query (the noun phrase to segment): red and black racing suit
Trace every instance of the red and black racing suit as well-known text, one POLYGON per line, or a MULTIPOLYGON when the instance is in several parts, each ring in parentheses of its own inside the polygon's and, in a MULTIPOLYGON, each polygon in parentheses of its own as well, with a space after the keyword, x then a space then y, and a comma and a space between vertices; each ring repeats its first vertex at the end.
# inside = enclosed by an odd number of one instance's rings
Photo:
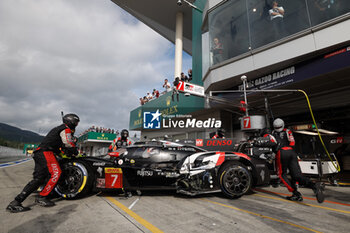
POLYGON ((35 152, 33 157, 35 162, 35 166, 33 175, 33 179, 25 186, 23 191, 14 199, 21 203, 34 191, 37 190, 40 185, 46 184, 42 191, 40 192, 40 196, 45 196, 49 195, 54 188, 58 181, 61 174, 61 170, 59 164, 56 159, 55 154, 59 154, 60 148, 65 149, 66 153, 72 155, 78 154, 77 148, 73 141, 73 134, 70 128, 65 124, 63 124, 52 129, 43 140, 35 152))
POLYGON ((272 135, 268 135, 271 141, 278 144, 278 150, 276 156, 276 166, 279 177, 284 184, 290 192, 296 193, 297 189, 296 182, 299 182, 299 184, 310 188, 314 188, 314 184, 311 180, 306 177, 302 175, 297 156, 296 152, 291 148, 295 145, 295 141, 291 131, 288 129, 284 129, 280 132, 274 131, 273 130, 272 135), (290 171, 291 181, 287 176, 287 169, 290 171))
POLYGON ((130 140, 126 138, 118 137, 119 138, 115 138, 112 143, 111 143, 109 147, 109 151, 116 151, 119 147, 124 146, 126 146, 131 145, 131 141, 130 140))

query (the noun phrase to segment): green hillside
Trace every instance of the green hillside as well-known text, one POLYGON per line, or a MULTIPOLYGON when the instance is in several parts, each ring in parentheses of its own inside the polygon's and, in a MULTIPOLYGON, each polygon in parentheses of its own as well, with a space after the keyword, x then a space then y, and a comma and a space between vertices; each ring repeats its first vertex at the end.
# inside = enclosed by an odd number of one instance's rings
POLYGON ((23 147, 24 143, 40 143, 44 137, 40 135, 31 131, 25 130, 2 123, 0 123, 0 145, 5 146, 18 148, 19 147, 23 147))

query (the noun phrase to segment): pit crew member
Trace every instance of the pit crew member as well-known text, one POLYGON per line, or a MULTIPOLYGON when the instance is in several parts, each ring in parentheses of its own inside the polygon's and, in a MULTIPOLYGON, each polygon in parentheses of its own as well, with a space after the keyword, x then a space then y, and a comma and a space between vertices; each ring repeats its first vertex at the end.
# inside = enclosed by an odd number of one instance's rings
POLYGON ((108 151, 111 152, 111 151, 115 151, 119 148, 123 146, 126 146, 131 145, 131 141, 128 139, 129 135, 129 134, 128 130, 124 129, 121 132, 121 136, 117 138, 115 138, 109 147, 108 151))
POLYGON ((218 129, 216 134, 211 138, 213 139, 225 139, 225 130, 221 128, 219 129, 218 129))
POLYGON ((297 189, 296 182, 299 182, 300 185, 304 185, 305 187, 312 188, 316 196, 318 202, 321 203, 324 201, 324 197, 320 183, 314 183, 308 178, 302 175, 297 156, 296 152, 293 149, 295 142, 292 132, 284 127, 284 122, 281 118, 274 119, 273 125, 274 129, 271 134, 264 135, 270 137, 270 141, 277 143, 276 164, 277 172, 281 180, 289 191, 293 193, 292 196, 287 197, 288 200, 297 201, 303 201, 303 198, 301 194, 297 189), (291 181, 287 176, 287 169, 290 171, 291 181))
POLYGON ((54 206, 56 204, 47 197, 51 193, 58 181, 61 174, 61 170, 58 162, 55 156, 60 153, 60 149, 64 151, 67 156, 73 156, 79 153, 73 140, 74 136, 73 135, 74 131, 80 120, 76 114, 68 114, 62 117, 64 123, 50 130, 34 153, 33 159, 34 157, 35 166, 33 174, 33 178, 23 189, 7 207, 6 210, 13 213, 26 211, 31 209, 28 207, 23 207, 21 203, 33 192, 38 189, 40 185, 45 185, 42 190, 36 198, 35 202, 40 205, 46 207, 54 206))

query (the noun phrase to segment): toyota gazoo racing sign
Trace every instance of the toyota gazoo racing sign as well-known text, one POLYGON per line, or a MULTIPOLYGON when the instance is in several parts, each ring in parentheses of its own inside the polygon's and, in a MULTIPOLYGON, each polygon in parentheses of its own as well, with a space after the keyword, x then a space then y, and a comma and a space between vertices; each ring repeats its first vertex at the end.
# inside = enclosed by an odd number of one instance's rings
POLYGON ((176 88, 180 91, 182 92, 204 97, 205 96, 204 91, 204 87, 197 85, 182 81, 179 81, 179 83, 176 88))

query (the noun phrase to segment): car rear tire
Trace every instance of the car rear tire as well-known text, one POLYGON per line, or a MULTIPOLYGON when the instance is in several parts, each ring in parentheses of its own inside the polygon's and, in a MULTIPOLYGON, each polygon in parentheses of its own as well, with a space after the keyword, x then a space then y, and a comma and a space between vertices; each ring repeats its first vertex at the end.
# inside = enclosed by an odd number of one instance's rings
POLYGON ((85 195, 91 191, 94 176, 90 165, 83 161, 69 161, 62 164, 61 167, 62 173, 58 183, 56 187, 55 186, 55 191, 62 197, 68 199, 72 199, 81 197, 85 195))
POLYGON ((220 169, 219 174, 219 181, 220 187, 223 193, 227 196, 231 198, 238 198, 245 194, 251 189, 252 185, 252 178, 251 174, 247 168, 247 167, 242 164, 238 162, 236 163, 230 163, 226 164, 220 169))

